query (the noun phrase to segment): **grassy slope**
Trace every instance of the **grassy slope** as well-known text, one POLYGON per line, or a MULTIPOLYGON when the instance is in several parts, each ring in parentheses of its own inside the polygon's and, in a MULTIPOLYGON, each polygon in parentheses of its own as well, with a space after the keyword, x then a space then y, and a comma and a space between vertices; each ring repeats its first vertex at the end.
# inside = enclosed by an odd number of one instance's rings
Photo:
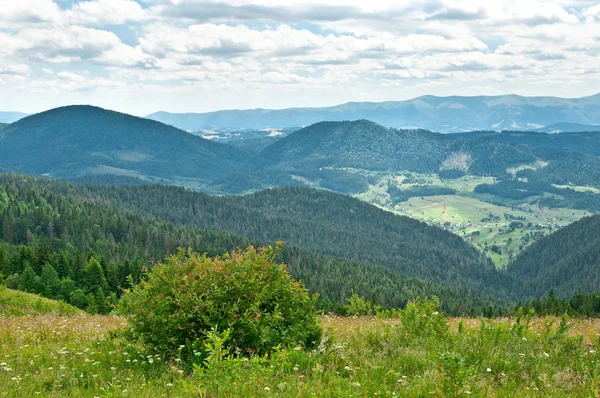
POLYGON ((451 319, 448 336, 425 337, 406 332, 397 319, 349 318, 326 317, 322 319, 326 340, 317 351, 309 352, 289 350, 275 355, 270 359, 253 359, 234 372, 228 372, 228 362, 223 362, 218 393, 212 378, 203 379, 190 373, 178 362, 164 362, 160 354, 144 352, 118 338, 106 338, 108 331, 123 329, 124 319, 110 316, 83 316, 69 317, 34 317, 0 318, 0 386, 0 396, 105 397, 173 397, 196 396, 304 397, 319 396, 337 397, 416 396, 488 396, 503 397, 556 396, 595 396, 597 363, 600 347, 595 334, 599 320, 580 320, 569 334, 582 336, 582 339, 556 334, 558 321, 547 333, 543 325, 551 318, 533 319, 530 330, 523 335, 509 330, 514 320, 479 321, 472 319, 451 319), (458 323, 463 322, 463 333, 458 332, 458 323))
POLYGON ((557 225, 564 226, 580 219, 590 213, 580 210, 558 208, 554 209, 546 208, 541 209, 536 205, 524 205, 513 208, 486 202, 487 198, 473 193, 475 187, 480 184, 492 184, 496 181, 491 177, 468 176, 453 180, 443 180, 434 174, 426 174, 406 173, 418 176, 422 184, 447 187, 455 190, 457 195, 446 195, 422 197, 414 197, 403 203, 393 203, 387 191, 389 185, 394 185, 402 189, 409 189, 416 184, 404 184, 405 176, 400 174, 381 177, 376 184, 370 186, 367 191, 355 197, 388 210, 437 225, 449 230, 464 238, 486 253, 499 268, 505 268, 511 259, 515 257, 526 247, 534 241, 533 236, 547 235, 556 230, 557 225), (524 224, 533 223, 532 227, 517 228, 511 231, 508 226, 512 222, 504 217, 505 213, 515 217, 525 217, 524 224), (499 217, 499 221, 481 222, 481 219, 489 216, 489 214, 499 217), (501 247, 501 255, 487 249, 494 245, 501 247), (550 224, 554 225, 552 229, 548 228, 550 224))
POLYGON ((6 317, 28 315, 34 316, 51 314, 66 315, 82 314, 82 311, 70 305, 36 295, 14 290, 8 289, 0 286, 0 316, 6 317))

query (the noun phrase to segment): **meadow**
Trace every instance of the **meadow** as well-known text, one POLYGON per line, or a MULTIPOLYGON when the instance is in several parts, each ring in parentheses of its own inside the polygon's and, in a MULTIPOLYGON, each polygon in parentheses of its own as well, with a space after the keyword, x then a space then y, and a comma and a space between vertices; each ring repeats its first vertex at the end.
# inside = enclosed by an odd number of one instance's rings
POLYGON ((222 348, 226 333, 214 333, 208 340, 209 355, 202 366, 186 364, 178 359, 166 360, 164 353, 148 351, 121 338, 127 323, 122 317, 78 314, 69 316, 55 313, 0 317, 0 397, 124 397, 240 397, 440 397, 445 396, 520 397, 555 396, 598 397, 600 377, 600 320, 572 320, 524 315, 511 319, 444 318, 429 302, 411 305, 393 318, 320 316, 324 332, 322 340, 315 349, 305 350, 300 347, 276 350, 271 356, 237 358, 222 348))
MULTIPOLYGON (((367 191, 355 197, 395 213, 408 216, 446 229, 462 237, 487 255, 494 262, 498 268, 502 269, 526 247, 539 238, 580 219, 590 213, 583 210, 560 208, 541 208, 536 204, 522 203, 512 206, 495 203, 499 200, 491 195, 477 194, 473 191, 478 184, 493 184, 497 182, 493 177, 466 176, 455 179, 442 179, 436 174, 403 173, 403 174, 379 177, 377 183, 370 186, 367 191), (399 203, 394 202, 388 192, 389 186, 395 186, 402 190, 408 190, 422 185, 454 189, 455 194, 428 196, 416 196, 399 203), (513 221, 520 222, 522 226, 515 228, 509 227, 513 221)), ((568 187, 576 190, 595 193, 594 188, 582 187, 568 187)), ((535 197, 530 201, 534 203, 539 198, 535 197)))

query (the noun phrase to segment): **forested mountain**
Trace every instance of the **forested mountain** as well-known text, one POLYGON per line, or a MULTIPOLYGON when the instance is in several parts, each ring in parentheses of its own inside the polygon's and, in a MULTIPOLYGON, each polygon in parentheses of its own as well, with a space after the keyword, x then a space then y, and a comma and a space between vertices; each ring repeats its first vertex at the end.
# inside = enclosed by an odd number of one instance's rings
POLYGON ((212 179, 234 170, 237 163, 245 159, 243 152, 233 147, 209 141, 161 123, 89 106, 70 106, 52 110, 24 118, 4 128, 0 136, 0 154, 1 164, 23 172, 63 177, 70 177, 88 174, 111 174, 171 181, 181 178, 212 179))
MULTIPOLYGON (((438 228, 434 228, 409 218, 395 215, 358 200, 340 194, 301 187, 289 187, 272 189, 245 196, 217 197, 168 186, 140 185, 132 187, 93 187, 71 188, 63 193, 99 203, 112 203, 142 214, 152 216, 159 220, 226 232, 261 241, 281 240, 288 244, 316 253, 355 261, 382 265, 406 275, 458 286, 476 287, 485 290, 493 286, 505 285, 504 278, 484 256, 457 236, 438 228)), ((66 185, 52 185, 65 190, 66 185)))
POLYGON ((288 241, 282 255, 294 276, 304 280, 308 288, 321 294, 324 308, 340 306, 353 291, 385 306, 401 306, 417 295, 439 294, 447 309, 454 313, 465 312, 476 313, 497 303, 472 288, 466 289, 451 285, 452 272, 466 271, 473 266, 470 286, 491 271, 467 245, 443 231, 385 213, 353 199, 304 189, 305 193, 292 192, 298 203, 284 192, 272 191, 242 199, 249 202, 219 204, 219 199, 165 186, 111 187, 89 187, 14 175, 0 175, 0 270, 9 285, 27 290, 47 292, 49 296, 69 299, 76 290, 73 304, 80 306, 93 301, 101 287, 104 294, 119 293, 118 287, 128 287, 128 274, 138 279, 142 267, 173 253, 177 247, 190 247, 197 251, 215 255, 251 244, 267 244, 281 238, 288 241), (433 273, 445 274, 451 279, 442 285, 402 275, 398 270, 417 264, 415 252, 424 250, 416 239, 427 242, 441 241, 440 249, 430 252, 424 273, 434 279, 433 273), (365 236, 365 244, 357 238, 364 229, 352 232, 347 224, 342 224, 343 213, 355 214, 356 222, 373 216, 384 227, 382 232, 374 230, 365 236), (224 230, 238 230, 251 239, 196 227, 188 224, 207 225, 224 230), (157 218, 171 218, 181 225, 158 221, 144 215, 155 213, 157 218), (318 239, 322 240, 320 254, 312 250, 318 239), (265 203, 253 213, 248 204, 265 203), (388 260, 387 267, 378 264, 380 260, 388 260), (330 216, 329 223, 321 216, 326 214, 330 216), (444 263, 450 271, 439 268, 444 263), (357 246, 352 251, 347 245, 357 246))
POLYGON ((536 242, 524 251, 509 267, 508 272, 516 278, 522 286, 523 293, 532 297, 544 295, 552 288, 558 296, 568 297, 580 289, 586 292, 597 292, 600 287, 600 215, 584 218, 536 242))
MULTIPOLYGON (((464 137, 458 134, 444 135, 421 130, 402 130, 390 129, 366 120, 350 122, 322 122, 300 130, 272 144, 249 161, 246 181, 254 180, 262 186, 281 185, 285 178, 281 173, 285 172, 290 176, 297 176, 296 180, 318 181, 321 187, 348 193, 359 191, 370 182, 357 171, 374 171, 397 172, 406 170, 419 173, 436 173, 454 178, 465 174, 503 178, 513 178, 507 169, 516 168, 525 173, 532 182, 600 186, 600 159, 594 156, 587 156, 568 151, 507 143, 493 139, 476 138, 474 133, 464 137), (542 163, 543 167, 536 168, 529 165, 542 163)), ((235 192, 235 180, 231 181, 226 177, 214 183, 226 192, 235 192)))
POLYGON ((567 132, 560 134, 548 134, 535 132, 515 131, 505 131, 501 132, 487 131, 477 131, 479 132, 466 133, 459 135, 464 138, 478 140, 491 140, 513 144, 528 145, 543 148, 549 148, 557 150, 568 150, 596 156, 600 156, 600 131, 594 132, 567 132))
POLYGON ((185 130, 200 130, 206 128, 276 128, 306 126, 326 120, 333 121, 368 119, 388 127, 403 128, 420 128, 443 132, 456 132, 485 129, 529 129, 561 122, 588 124, 600 124, 600 94, 594 96, 579 98, 535 97, 524 97, 516 95, 463 97, 459 96, 444 97, 424 96, 404 101, 394 101, 374 103, 368 102, 353 102, 331 107, 315 108, 292 108, 277 110, 262 109, 246 110, 230 110, 202 113, 188 113, 182 114, 163 112, 152 113, 148 118, 170 124, 185 130))

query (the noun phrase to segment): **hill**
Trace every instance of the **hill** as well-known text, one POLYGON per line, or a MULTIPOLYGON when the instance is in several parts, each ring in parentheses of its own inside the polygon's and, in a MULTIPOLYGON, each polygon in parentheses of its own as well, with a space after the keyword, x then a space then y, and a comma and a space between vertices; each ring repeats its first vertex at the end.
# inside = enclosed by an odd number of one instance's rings
POLYGON ((600 131, 596 132, 583 131, 579 132, 566 132, 559 134, 547 134, 538 132, 516 131, 504 131, 500 132, 488 131, 480 131, 476 132, 459 134, 461 137, 474 140, 490 140, 513 144, 525 145, 542 148, 547 148, 562 151, 567 150, 595 156, 600 156, 600 131))
POLYGON ((557 123, 533 130, 537 132, 552 133, 578 132, 600 132, 600 125, 589 125, 577 123, 564 123, 557 123))
POLYGON ((508 272, 522 283, 523 293, 533 297, 546 294, 550 289, 554 289, 555 293, 563 297, 569 296, 579 289, 588 292, 597 292, 600 286, 600 214, 592 217, 586 217, 536 242, 520 254, 516 260, 509 266, 508 272))
POLYGON ((0 273, 6 276, 7 285, 39 289, 84 308, 99 300, 94 295, 101 286, 106 297, 120 292, 119 287, 130 286, 129 276, 138 281, 144 265, 150 265, 183 247, 213 256, 251 245, 266 245, 282 239, 286 244, 282 256, 294 277, 304 280, 310 290, 321 294, 323 309, 339 308, 354 291, 364 297, 372 297, 384 306, 400 306, 417 295, 439 295, 444 301, 444 308, 453 313, 477 311, 499 301, 481 292, 477 287, 481 286, 498 297, 505 296, 501 289, 490 289, 488 285, 498 285, 503 277, 472 248, 457 237, 443 230, 385 212, 358 200, 327 192, 321 193, 305 188, 298 190, 281 189, 238 198, 212 197, 169 186, 147 185, 111 187, 103 186, 78 186, 61 182, 13 175, 0 175, 0 273), (32 282, 34 273, 41 278, 49 263, 55 270, 50 272, 52 283, 32 282), (436 250, 427 249, 423 243, 438 245, 436 250), (81 288, 82 293, 72 293, 81 288))
POLYGON ((14 122, 27 116, 28 116, 28 114, 19 112, 6 112, 0 111, 0 123, 4 123, 9 124, 14 122))
POLYGON ((13 290, 0 286, 0 317, 21 316, 26 315, 30 316, 55 314, 56 315, 69 315, 82 314, 82 311, 68 304, 29 293, 13 290))
MULTIPOLYGON (((514 177, 509 170, 523 171, 531 181, 549 183, 600 186, 600 159, 594 156, 585 156, 553 147, 547 148, 516 144, 494 139, 483 139, 483 135, 471 134, 465 136, 461 134, 445 135, 422 130, 402 130, 390 129, 366 120, 349 122, 321 122, 300 130, 277 141, 262 151, 250 161, 246 172, 255 174, 248 176, 262 182, 262 186, 279 185, 284 172, 300 181, 340 192, 351 193, 362 192, 370 183, 368 174, 374 172, 391 173, 405 171, 420 173, 435 173, 447 178, 456 178, 463 175, 488 176, 504 179, 514 177), (263 178, 266 171, 276 172, 274 181, 263 178), (536 163, 544 167, 533 167, 536 163)), ((225 178, 218 181, 221 189, 233 191, 232 183, 225 178)))
POLYGON ((236 162, 244 159, 244 153, 236 148, 212 142, 158 122, 89 106, 70 106, 51 110, 24 118, 4 128, 0 137, 0 155, 2 165, 24 172, 63 178, 91 174, 110 174, 148 179, 173 181, 184 178, 191 178, 201 180, 214 178, 234 170, 236 162))
POLYGON ((373 102, 352 102, 336 106, 319 108, 290 108, 277 110, 267 109, 241 110, 228 110, 204 113, 187 113, 183 114, 159 112, 148 115, 148 118, 170 124, 186 130, 200 130, 204 128, 277 128, 305 126, 326 120, 333 121, 368 119, 388 127, 403 128, 420 128, 443 132, 457 132, 486 129, 529 129, 561 122, 588 124, 600 124, 600 95, 579 98, 537 97, 526 97, 515 95, 466 97, 460 96, 441 97, 431 96, 424 96, 404 101, 373 102))

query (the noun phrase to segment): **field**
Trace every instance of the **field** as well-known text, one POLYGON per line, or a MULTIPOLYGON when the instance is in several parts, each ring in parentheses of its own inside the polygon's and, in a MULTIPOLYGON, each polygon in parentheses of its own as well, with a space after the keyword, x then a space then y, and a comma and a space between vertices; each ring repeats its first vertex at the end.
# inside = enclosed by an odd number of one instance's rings
POLYGON ((47 315, 12 317, 0 317, 0 396, 7 397, 124 397, 236 397, 240 396, 261 397, 428 397, 457 396, 518 397, 552 396, 589 397, 598 396, 600 368, 599 320, 579 320, 569 326, 553 318, 539 318, 515 320, 445 319, 438 313, 424 314, 417 310, 414 318, 390 319, 337 317, 323 316, 324 338, 317 349, 309 352, 299 349, 280 350, 270 357, 253 358, 248 360, 228 359, 223 354, 206 369, 191 369, 176 360, 165 360, 164 353, 148 352, 126 343, 118 335, 126 326, 125 320, 119 317, 82 315, 73 316, 47 315))
MULTIPOLYGON (((498 268, 503 268, 526 247, 537 239, 577 220, 590 213, 581 210, 557 208, 540 208, 537 204, 523 203, 512 206, 506 206, 492 203, 494 198, 474 193, 474 188, 480 184, 492 184, 496 181, 491 177, 466 176, 458 179, 444 180, 435 175, 407 173, 411 178, 411 183, 405 175, 383 177, 375 184, 370 186, 368 191, 356 196, 361 199, 388 210, 427 222, 444 228, 462 237, 484 252, 492 259, 498 268), (409 190, 417 186, 425 186, 446 187, 455 190, 455 195, 415 196, 406 201, 399 203, 393 201, 387 189, 392 185, 402 190, 409 190)), ((580 191, 586 187, 578 187, 580 191)))

